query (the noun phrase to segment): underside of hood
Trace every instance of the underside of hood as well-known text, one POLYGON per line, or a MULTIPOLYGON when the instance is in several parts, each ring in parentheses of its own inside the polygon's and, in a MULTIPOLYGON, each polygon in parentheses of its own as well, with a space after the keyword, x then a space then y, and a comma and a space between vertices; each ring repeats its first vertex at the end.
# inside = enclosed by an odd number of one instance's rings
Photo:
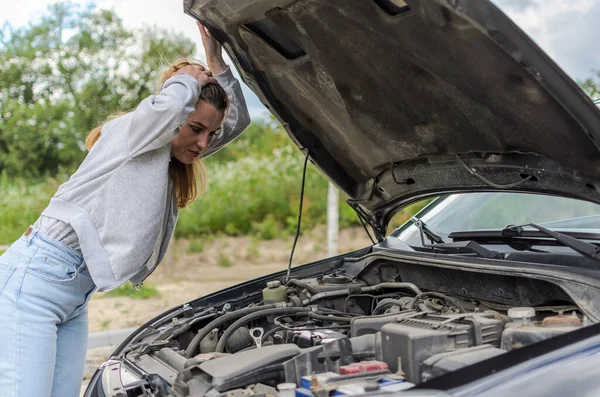
POLYGON ((308 151, 311 161, 348 196, 348 202, 383 236, 388 221, 397 208, 425 196, 443 192, 494 190, 528 191, 575 197, 600 203, 600 112, 580 88, 557 67, 520 29, 488 0, 251 0, 185 0, 184 11, 208 26, 214 36, 223 42, 245 82, 282 123, 298 146, 308 151))

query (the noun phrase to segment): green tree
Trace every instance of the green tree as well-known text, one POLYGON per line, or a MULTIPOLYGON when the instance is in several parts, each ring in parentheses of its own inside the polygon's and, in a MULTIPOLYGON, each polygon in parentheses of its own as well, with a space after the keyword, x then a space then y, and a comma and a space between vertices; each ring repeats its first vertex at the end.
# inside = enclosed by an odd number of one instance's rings
POLYGON ((0 171, 10 176, 37 176, 45 174, 54 174, 62 168, 73 169, 79 164, 85 155, 83 143, 89 130, 113 113, 133 108, 144 98, 156 90, 155 83, 164 64, 195 52, 195 43, 180 35, 153 27, 147 27, 140 31, 128 29, 114 11, 98 9, 92 6, 79 6, 68 3, 58 3, 48 7, 46 15, 28 27, 14 28, 6 23, 0 30, 0 171))
POLYGON ((600 70, 595 70, 593 76, 580 83, 581 86, 588 95, 595 101, 600 99, 600 70))
MULTIPOLYGON (((271 156, 275 151, 288 147, 295 149, 295 146, 282 126, 273 117, 270 119, 263 119, 253 120, 252 124, 245 130, 242 136, 231 143, 225 149, 210 157, 208 161, 212 164, 217 163, 219 164, 231 161, 236 161, 250 155, 258 159, 271 156)), ((297 153, 301 157, 300 152, 297 153)))

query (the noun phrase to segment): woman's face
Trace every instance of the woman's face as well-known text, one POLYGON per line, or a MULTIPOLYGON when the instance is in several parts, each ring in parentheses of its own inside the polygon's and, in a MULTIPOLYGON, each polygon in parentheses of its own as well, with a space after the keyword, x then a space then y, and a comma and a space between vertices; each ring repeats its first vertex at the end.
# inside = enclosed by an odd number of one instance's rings
POLYGON ((209 145, 213 137, 221 127, 224 116, 224 111, 215 109, 215 107, 204 100, 199 100, 195 106, 195 110, 191 115, 187 117, 185 125, 179 126, 179 133, 176 138, 171 141, 171 156, 174 157, 184 164, 192 164, 209 145))

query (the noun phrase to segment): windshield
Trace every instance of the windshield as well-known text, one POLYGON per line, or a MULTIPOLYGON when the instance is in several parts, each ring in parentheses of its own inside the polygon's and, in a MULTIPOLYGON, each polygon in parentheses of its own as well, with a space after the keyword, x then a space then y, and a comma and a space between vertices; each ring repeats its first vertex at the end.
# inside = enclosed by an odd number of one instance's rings
MULTIPOLYGON (((501 229, 509 225, 519 225, 534 223, 553 229, 567 230, 596 231, 600 230, 600 205, 567 198, 522 193, 495 193, 470 193, 451 195, 437 200, 424 209, 422 214, 416 215, 427 224, 429 228, 439 234, 445 239, 450 232, 494 229, 501 229)), ((420 239, 417 228, 408 222, 398 230, 400 238, 411 245, 420 245, 420 239)))

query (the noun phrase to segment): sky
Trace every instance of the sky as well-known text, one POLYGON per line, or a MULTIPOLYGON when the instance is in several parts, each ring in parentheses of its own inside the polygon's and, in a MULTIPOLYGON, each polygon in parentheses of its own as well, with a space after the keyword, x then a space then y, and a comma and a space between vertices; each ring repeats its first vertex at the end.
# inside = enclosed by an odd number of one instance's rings
MULTIPOLYGON (((600 0, 491 0, 515 22, 569 75, 576 80, 583 80, 591 76, 594 70, 600 70, 600 26, 600 0)), ((145 25, 153 25, 179 32, 197 41, 199 53, 195 57, 205 60, 198 32, 193 19, 182 12, 182 0, 98 0, 94 3, 100 8, 113 8, 129 27, 141 27, 145 25)), ((0 0, 0 25, 7 22, 14 26, 22 26, 40 17, 52 0, 26 0, 27 6, 18 5, 12 0, 0 0)), ((244 91, 250 112, 253 117, 265 116, 267 111, 257 97, 245 86, 244 91)), ((71 0, 75 3, 88 3, 88 1, 71 0)))

